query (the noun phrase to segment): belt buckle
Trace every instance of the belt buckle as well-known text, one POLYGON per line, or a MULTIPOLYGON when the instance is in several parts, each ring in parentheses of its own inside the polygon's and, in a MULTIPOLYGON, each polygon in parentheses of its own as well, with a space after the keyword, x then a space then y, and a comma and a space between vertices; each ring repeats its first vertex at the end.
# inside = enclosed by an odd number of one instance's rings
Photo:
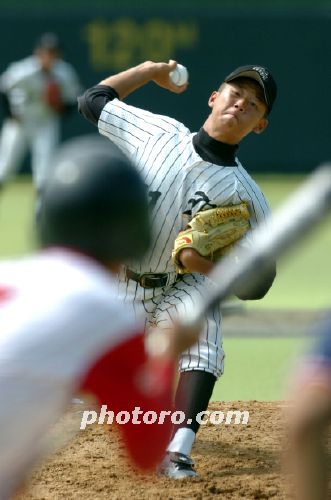
POLYGON ((150 286, 146 284, 146 280, 150 279, 149 280, 157 279, 159 278, 155 278, 155 273, 145 273, 141 275, 139 279, 139 284, 144 288, 153 288, 153 286, 150 286))
POLYGON ((139 280, 139 284, 144 288, 151 288, 162 287, 166 286, 167 278, 168 277, 167 273, 145 273, 140 276, 139 280), (159 282, 164 279, 166 283, 160 284, 161 283, 159 282), (151 280, 149 284, 147 284, 147 280, 151 280))

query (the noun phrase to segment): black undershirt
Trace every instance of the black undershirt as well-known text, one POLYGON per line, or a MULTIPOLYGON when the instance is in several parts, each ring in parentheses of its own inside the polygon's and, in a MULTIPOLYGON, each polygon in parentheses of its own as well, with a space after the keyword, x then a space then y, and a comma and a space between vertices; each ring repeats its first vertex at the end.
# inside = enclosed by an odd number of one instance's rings
POLYGON ((239 145, 232 145, 221 142, 216 140, 208 135, 208 134, 202 127, 197 134, 193 138, 193 144, 194 148, 201 158, 205 161, 222 166, 237 166, 235 155, 239 145))
POLYGON ((78 110, 80 114, 81 114, 94 125, 97 125, 99 119, 102 111, 107 102, 119 97, 115 89, 109 86, 105 85, 96 85, 85 91, 85 92, 82 96, 78 97, 78 110))

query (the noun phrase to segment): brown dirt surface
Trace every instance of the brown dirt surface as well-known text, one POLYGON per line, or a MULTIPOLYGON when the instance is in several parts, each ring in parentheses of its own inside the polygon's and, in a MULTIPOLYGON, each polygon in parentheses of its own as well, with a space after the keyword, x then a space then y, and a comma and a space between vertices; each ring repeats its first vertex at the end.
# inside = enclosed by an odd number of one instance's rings
MULTIPOLYGON (((131 499, 135 500, 156 499, 254 499, 267 498, 282 499, 286 498, 284 486, 285 482, 281 472, 281 458, 284 442, 284 404, 276 402, 215 402, 209 405, 209 411, 219 410, 224 413, 230 410, 249 411, 249 424, 214 425, 210 424, 201 426, 192 454, 200 477, 196 479, 174 480, 159 477, 155 475, 145 476, 138 474, 126 461, 124 450, 114 425, 91 425, 81 431, 62 449, 33 473, 25 493, 19 496, 19 500, 64 499, 131 499)), ((74 421, 83 412, 75 406, 69 410, 69 417, 74 421)), ((145 446, 154 446, 151 442, 145 446)))

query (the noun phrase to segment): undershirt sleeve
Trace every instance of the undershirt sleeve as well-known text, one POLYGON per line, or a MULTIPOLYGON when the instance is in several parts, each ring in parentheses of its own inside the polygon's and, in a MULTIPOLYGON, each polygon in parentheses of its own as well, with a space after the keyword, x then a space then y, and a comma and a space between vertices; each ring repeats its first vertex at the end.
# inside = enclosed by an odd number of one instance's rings
POLYGON ((93 124, 97 125, 99 118, 104 107, 108 102, 116 98, 119 98, 118 94, 115 89, 109 86, 105 85, 97 85, 92 87, 85 91, 83 95, 78 97, 78 111, 89 121, 93 124))

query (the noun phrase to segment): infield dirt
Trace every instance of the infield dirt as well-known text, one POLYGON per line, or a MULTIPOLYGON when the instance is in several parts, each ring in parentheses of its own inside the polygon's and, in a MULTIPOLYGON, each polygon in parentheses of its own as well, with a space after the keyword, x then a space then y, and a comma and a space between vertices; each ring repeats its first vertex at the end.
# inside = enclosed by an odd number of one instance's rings
MULTIPOLYGON (((272 402, 234 402, 214 402, 209 406, 209 410, 234 410, 249 411, 249 421, 247 425, 205 425, 201 427, 193 452, 197 470, 200 475, 199 479, 175 481, 151 475, 146 477, 139 474, 126 462, 125 451, 121 443, 115 426, 92 425, 81 431, 71 440, 69 444, 45 463, 42 468, 35 471, 25 493, 19 496, 19 500, 64 499, 138 499, 212 499, 216 498, 229 499, 287 498, 285 490, 285 482, 281 469, 281 460, 284 447, 285 420, 283 404, 272 402)), ((77 407, 73 407, 66 418, 76 419, 78 413, 77 407)), ((152 446, 152 442, 145 445, 152 446)))

